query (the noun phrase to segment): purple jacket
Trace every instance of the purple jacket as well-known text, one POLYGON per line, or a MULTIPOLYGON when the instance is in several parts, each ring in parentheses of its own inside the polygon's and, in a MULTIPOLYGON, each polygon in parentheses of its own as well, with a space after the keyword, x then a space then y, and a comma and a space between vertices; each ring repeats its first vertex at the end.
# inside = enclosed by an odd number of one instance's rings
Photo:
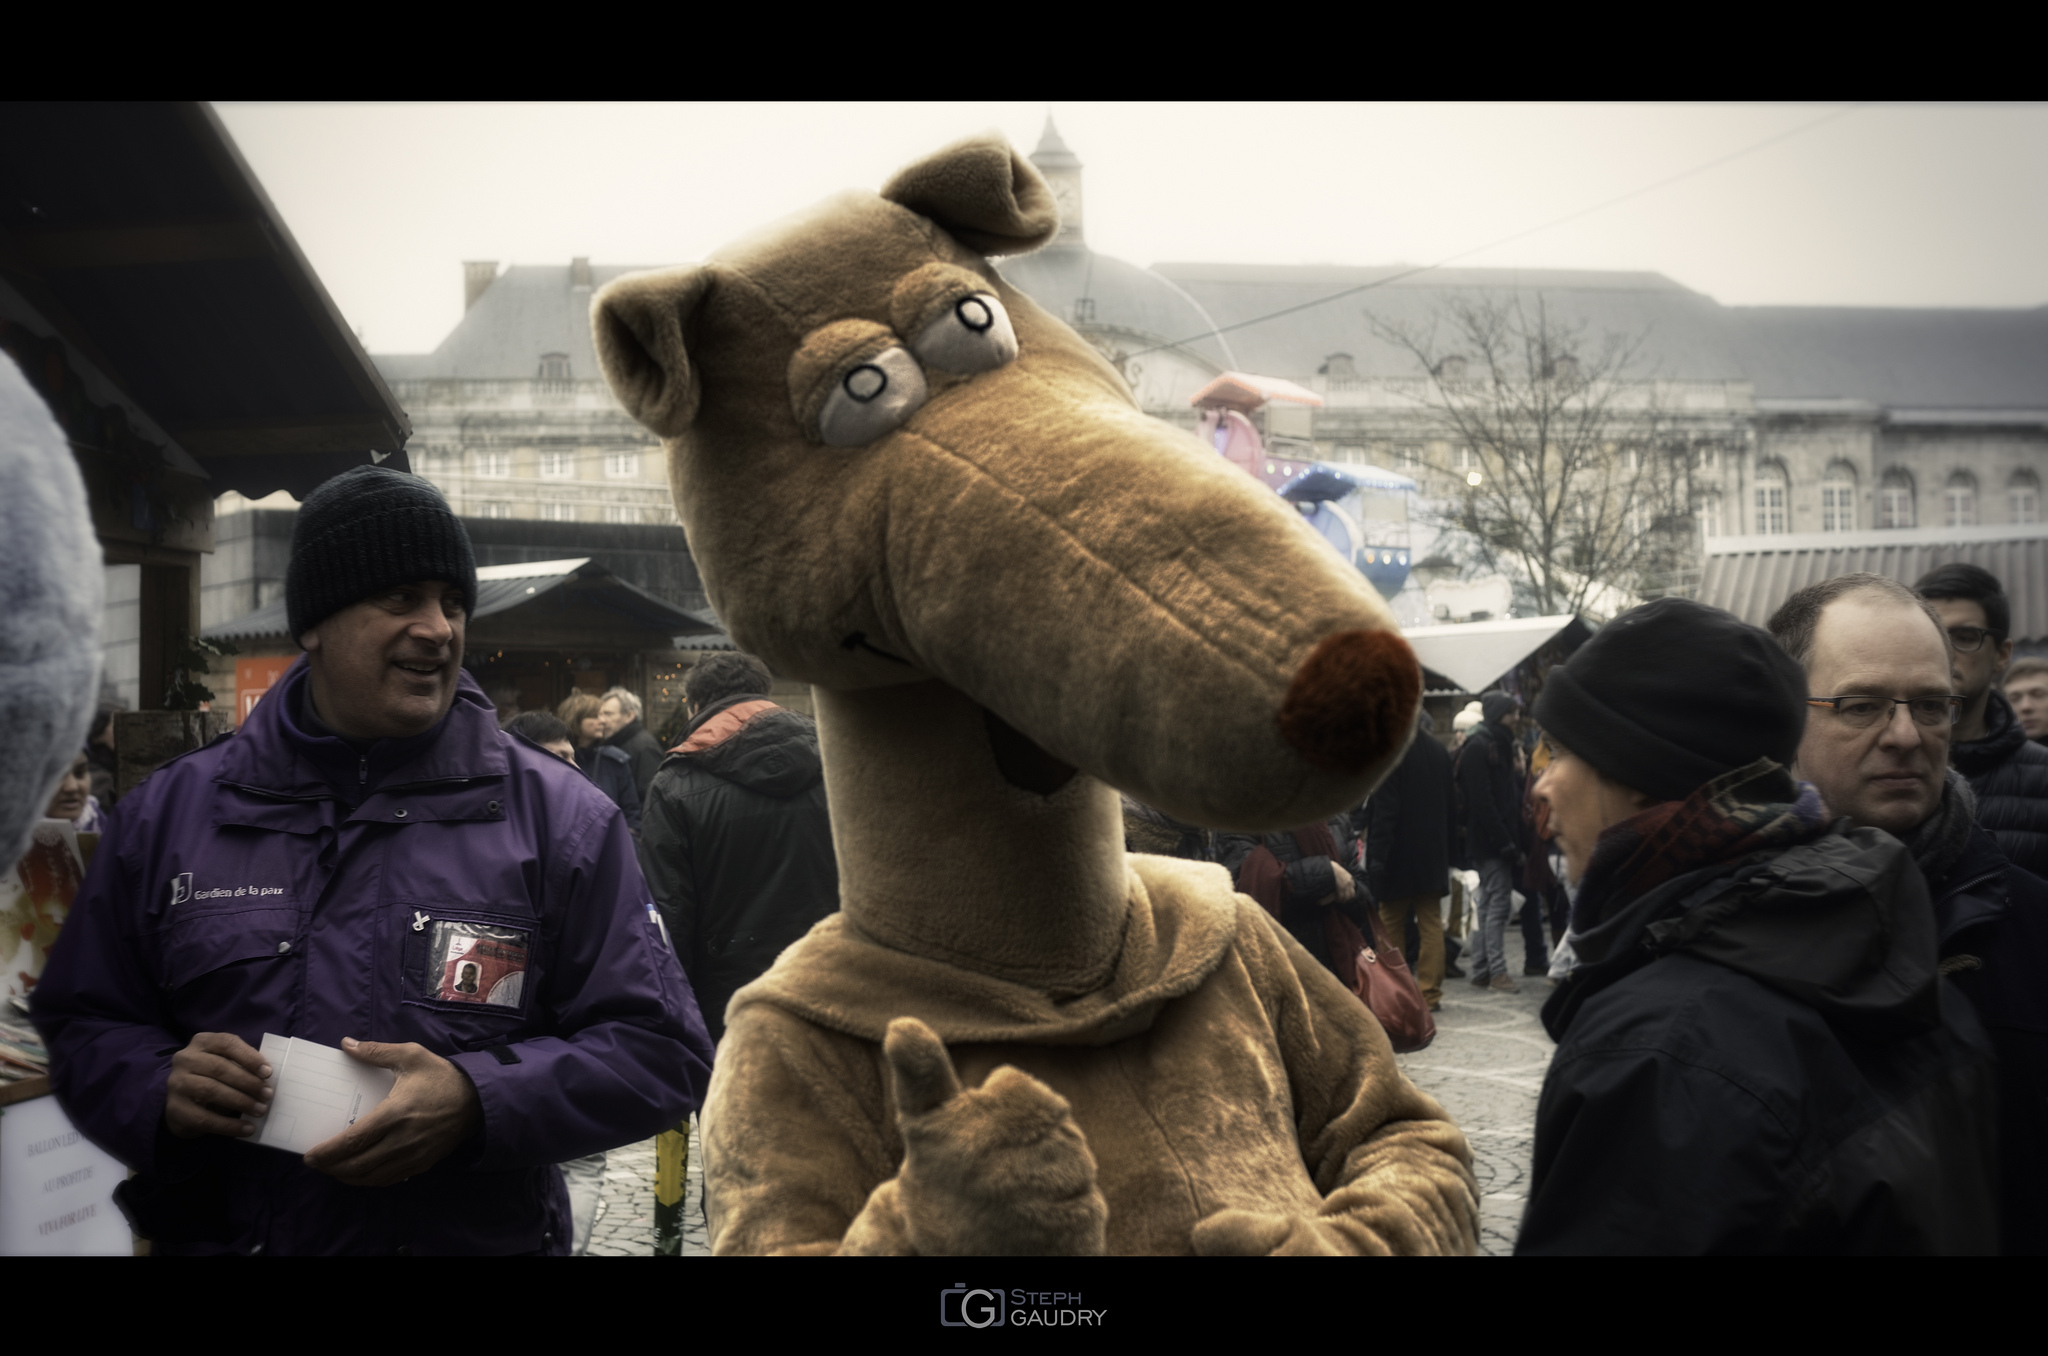
POLYGON ((84 1134, 136 1170, 120 1200, 161 1252, 564 1254, 570 1241, 566 1195, 553 1164, 655 1135, 700 1105, 713 1055, 695 1001, 657 920, 619 809, 571 766, 498 731, 492 706, 465 673, 450 714, 428 734, 356 748, 303 729, 301 659, 232 737, 169 762, 121 802, 34 996, 34 1021, 50 1046, 57 1097, 84 1134), (391 1188, 350 1188, 305 1167, 296 1155, 215 1136, 178 1141, 163 1126, 170 1057, 200 1030, 229 1031, 256 1046, 267 1031, 339 1046, 342 1037, 421 1044, 458 1064, 480 1093, 483 1131, 432 1170, 391 1188))

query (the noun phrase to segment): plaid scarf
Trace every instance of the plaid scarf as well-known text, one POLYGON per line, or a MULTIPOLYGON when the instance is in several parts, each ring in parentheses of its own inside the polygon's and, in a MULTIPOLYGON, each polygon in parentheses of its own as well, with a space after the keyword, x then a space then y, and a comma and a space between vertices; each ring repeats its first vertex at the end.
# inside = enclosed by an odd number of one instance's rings
POLYGON ((1622 905, 1683 874, 1762 850, 1787 848, 1818 836, 1828 825, 1827 811, 1813 785, 1795 781, 1786 768, 1765 757, 1705 784, 1683 801, 1662 802, 1608 828, 1598 840, 1573 907, 1573 931, 1588 932, 1622 905))

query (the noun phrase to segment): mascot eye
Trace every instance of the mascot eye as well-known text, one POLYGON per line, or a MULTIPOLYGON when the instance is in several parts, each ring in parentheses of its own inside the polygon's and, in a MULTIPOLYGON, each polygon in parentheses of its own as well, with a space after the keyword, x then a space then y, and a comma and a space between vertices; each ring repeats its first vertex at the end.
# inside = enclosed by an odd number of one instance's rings
POLYGON ((922 406, 928 395, 924 372, 907 350, 894 346, 844 370, 819 411, 817 421, 821 440, 830 446, 849 447, 865 445, 900 426, 922 406))
POLYGON ((993 294, 977 293, 960 298, 930 321, 912 342, 919 358, 934 369, 954 373, 974 373, 993 369, 1012 361, 1018 354, 1018 342, 1006 310, 993 294))

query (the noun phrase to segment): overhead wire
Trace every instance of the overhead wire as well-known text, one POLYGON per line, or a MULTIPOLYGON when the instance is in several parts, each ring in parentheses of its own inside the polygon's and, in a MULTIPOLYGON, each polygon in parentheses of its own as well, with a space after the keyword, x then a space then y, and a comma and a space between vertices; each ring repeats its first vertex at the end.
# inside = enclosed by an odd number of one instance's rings
POLYGON ((1854 102, 1788 130, 1652 183, 1565 215, 1439 259, 1434 263, 1411 267, 1374 280, 1252 318, 1217 327, 1180 340, 1166 342, 1125 355, 1130 358, 1196 343, 1208 338, 1263 323, 1392 284, 1585 217, 1667 187, 1814 130, 1867 106, 1867 102, 1854 102))

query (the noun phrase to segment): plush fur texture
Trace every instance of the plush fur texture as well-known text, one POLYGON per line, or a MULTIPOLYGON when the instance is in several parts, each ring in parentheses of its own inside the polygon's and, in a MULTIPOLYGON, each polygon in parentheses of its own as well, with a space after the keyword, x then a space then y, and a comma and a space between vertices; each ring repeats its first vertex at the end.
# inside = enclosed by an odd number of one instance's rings
POLYGON ((0 353, 0 564, 0 729, 7 733, 0 741, 0 870, 8 869, 27 849, 34 822, 43 815, 63 773, 82 747, 96 704, 100 677, 104 573, 82 480, 64 434, 11 358, 0 353))
POLYGON ((1401 754, 1411 730, 1420 672, 1379 597, 1271 493, 1182 432, 1142 416, 1121 378, 1085 341, 1002 282, 981 252, 1033 249, 1058 227, 1044 182, 997 137, 951 146, 897 176, 882 196, 847 193, 686 269, 619 279, 595 301, 597 349, 621 402, 667 440, 674 494, 710 599, 739 645, 815 689, 843 905, 734 1002, 705 1119, 715 1246, 719 1251, 1468 1250, 1477 1218, 1463 1138, 1396 1070, 1369 1012, 1234 896, 1220 870, 1188 878, 1124 855, 1117 787, 1181 818, 1218 827, 1289 827, 1357 802, 1401 754), (819 423, 841 380, 975 293, 995 296, 1015 330, 1015 359, 967 375, 927 361, 923 406, 862 446, 825 446, 819 423))

